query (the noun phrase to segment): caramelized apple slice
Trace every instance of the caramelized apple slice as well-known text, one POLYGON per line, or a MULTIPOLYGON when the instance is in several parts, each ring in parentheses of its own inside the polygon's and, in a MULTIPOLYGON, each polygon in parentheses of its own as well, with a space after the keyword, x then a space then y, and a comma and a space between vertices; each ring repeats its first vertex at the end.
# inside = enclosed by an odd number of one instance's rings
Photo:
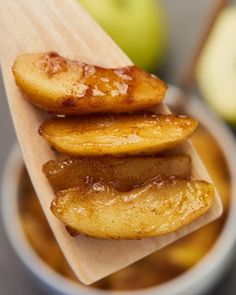
POLYGON ((114 113, 127 112, 150 108, 155 106, 161 102, 165 95, 167 87, 165 83, 155 76, 150 74, 135 66, 113 69, 109 69, 91 65, 84 64, 74 60, 70 60, 63 57, 54 52, 49 53, 27 54, 18 56, 14 64, 13 71, 17 85, 23 92, 31 103, 49 112, 60 114, 82 114, 100 112, 110 112, 114 113))
POLYGON ((89 184, 76 188, 62 191, 57 193, 57 196, 52 203, 51 208, 54 215, 64 223, 75 231, 90 236, 103 239, 138 239, 162 235, 175 231, 190 223, 197 218, 204 214, 212 206, 214 195, 214 187, 209 183, 202 181, 193 181, 175 178, 159 180, 152 180, 141 186, 136 188, 129 192, 120 192, 102 183, 97 183, 89 184))
POLYGON ((197 121, 190 117, 167 115, 156 115, 150 114, 116 115, 91 116, 76 118, 58 118, 45 121, 41 126, 39 132, 43 137, 56 150, 65 154, 73 156, 89 156, 114 155, 119 156, 126 155, 151 154, 169 149, 179 144, 191 136, 197 126, 197 121))
POLYGON ((110 184, 115 188, 121 191, 129 191, 137 185, 142 184, 152 178, 165 176, 166 177, 175 175, 182 177, 189 177, 191 168, 190 158, 184 155, 179 155, 177 156, 155 157, 143 157, 121 158, 106 157, 94 158, 73 158, 60 161, 50 161, 43 166, 44 173, 51 184, 55 192, 71 188, 79 187, 85 182, 95 181, 96 182, 103 181, 110 184))

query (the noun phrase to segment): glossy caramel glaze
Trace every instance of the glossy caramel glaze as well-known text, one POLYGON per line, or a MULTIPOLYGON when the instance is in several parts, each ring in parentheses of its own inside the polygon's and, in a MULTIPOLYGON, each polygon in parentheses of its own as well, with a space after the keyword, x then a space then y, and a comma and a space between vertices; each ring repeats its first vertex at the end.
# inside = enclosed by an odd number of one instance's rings
POLYGON ((52 113, 63 114, 82 114, 98 112, 110 112, 115 113, 128 112, 151 108, 159 104, 163 99, 165 95, 167 87, 165 83, 155 76, 148 73, 136 66, 131 66, 113 69, 104 68, 79 62, 75 60, 70 60, 63 57, 54 52, 46 53, 26 54, 18 56, 13 67, 13 71, 17 85, 22 91, 30 102, 39 107, 52 113))
POLYGON ((190 117, 169 115, 157 115, 149 113, 144 114, 88 116, 78 118, 61 118, 51 119, 43 123, 39 130, 40 135, 56 150, 62 153, 72 156, 91 156, 114 155, 118 156, 144 154, 151 154, 169 149, 181 143, 193 134, 198 124, 197 120, 190 117))
POLYGON ((51 208, 54 215, 67 225, 79 233, 81 233, 98 238, 107 239, 138 239, 162 235, 168 233, 175 231, 191 222, 209 210, 213 202, 214 196, 214 187, 209 183, 202 181, 194 181, 173 177, 165 179, 154 179, 149 181, 143 185, 128 192, 120 192, 109 186, 101 182, 88 184, 75 189, 70 189, 59 192, 53 202, 51 208))
POLYGON ((130 190, 136 186, 142 184, 152 178, 165 176, 166 177, 175 175, 182 177, 189 177, 191 170, 191 162, 188 156, 182 155, 177 156, 155 157, 141 157, 119 158, 109 157, 87 158, 72 158, 60 161, 50 161, 43 166, 43 171, 53 188, 55 192, 71 188, 79 187, 85 182, 89 183, 94 182, 103 181, 111 185, 121 191, 126 191, 130 190))

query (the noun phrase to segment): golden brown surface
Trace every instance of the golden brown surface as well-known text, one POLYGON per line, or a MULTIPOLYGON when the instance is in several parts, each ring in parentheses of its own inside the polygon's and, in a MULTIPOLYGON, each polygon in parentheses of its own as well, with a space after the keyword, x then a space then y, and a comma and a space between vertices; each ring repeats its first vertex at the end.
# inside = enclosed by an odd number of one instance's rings
POLYGON ((90 182, 94 182, 103 181, 111 185, 121 191, 127 191, 131 189, 136 185, 142 184, 151 178, 164 176, 168 177, 174 175, 181 177, 190 177, 191 163, 190 158, 184 155, 180 155, 178 156, 154 157, 142 157, 120 158, 109 157, 91 158, 73 158, 60 161, 50 161, 43 166, 43 171, 53 188, 55 192, 67 189, 81 186, 85 181, 90 182))
POLYGON ((59 114, 84 114, 98 112, 110 112, 114 113, 134 111, 151 108, 159 104, 164 98, 167 88, 166 84, 158 78, 135 66, 113 69, 106 69, 101 67, 89 65, 72 60, 66 59, 53 52, 48 53, 26 54, 17 57, 13 67, 13 71, 17 85, 22 91, 31 103, 47 111, 59 114))
POLYGON ((144 114, 122 115, 115 115, 89 116, 77 118, 62 118, 50 119, 44 122, 41 126, 39 132, 43 137, 54 149, 62 153, 73 156, 91 156, 114 155, 118 156, 144 154, 151 154, 172 148, 185 140, 193 134, 198 124, 197 120, 190 117, 169 115, 156 115, 149 113, 144 114))
POLYGON ((196 148, 201 158, 206 166, 211 177, 216 187, 220 194, 223 204, 223 206, 227 211, 229 204, 228 198, 230 193, 229 180, 229 173, 226 165, 225 164, 225 160, 220 149, 216 144, 214 138, 210 136, 206 129, 201 128, 200 130, 195 133, 191 139, 192 142, 196 148))
POLYGON ((44 261, 51 267, 61 274, 72 279, 77 280, 64 257, 55 239, 40 205, 36 194, 31 183, 28 175, 25 169, 21 179, 19 195, 20 195, 19 202, 19 207, 20 215, 24 231, 26 236, 33 248, 42 260, 44 261))
POLYGON ((56 197, 52 203, 51 207, 53 214, 68 226, 80 233, 97 238, 108 239, 138 239, 166 234, 175 231, 191 222, 209 210, 213 202, 214 196, 214 189, 212 185, 203 181, 192 181, 173 177, 163 179, 154 179, 136 188, 129 192, 121 192, 103 183, 84 184, 78 188, 65 190, 58 192, 56 197))
MULTIPOLYGON (((182 239, 147 257, 108 277, 97 282, 93 287, 112 290, 132 290, 149 287, 161 284, 174 278, 186 271, 199 262, 212 247, 219 234, 227 216, 227 209, 230 203, 230 181, 228 169, 223 155, 214 138, 203 128, 199 128, 193 136, 193 142, 204 162, 223 200, 224 208, 224 213, 221 218, 182 239)), ((24 173, 21 184, 21 191, 19 201, 22 224, 28 239, 38 255, 55 270, 60 273, 71 279, 75 279, 71 270, 56 243, 49 227, 42 212, 36 196, 30 183, 28 176, 24 173), (49 256, 48 249, 53 249, 49 256), (37 232, 41 233, 36 235, 37 232)))

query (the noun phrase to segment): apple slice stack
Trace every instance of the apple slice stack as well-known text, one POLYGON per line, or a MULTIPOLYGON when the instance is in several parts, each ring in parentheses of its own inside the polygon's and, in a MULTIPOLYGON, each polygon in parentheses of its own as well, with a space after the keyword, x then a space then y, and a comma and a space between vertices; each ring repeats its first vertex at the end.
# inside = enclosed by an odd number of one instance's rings
POLYGON ((177 230, 204 214, 212 206, 214 195, 214 187, 205 181, 190 180, 191 164, 190 160, 186 155, 172 156, 156 155, 176 146, 191 136, 197 127, 197 121, 192 117, 156 114, 146 110, 156 106, 163 100, 167 87, 163 81, 135 66, 113 69, 109 69, 82 63, 62 57, 53 51, 49 53, 27 54, 18 56, 13 67, 16 83, 30 102, 38 107, 55 115, 40 126, 39 133, 56 151, 72 157, 62 161, 50 161, 44 165, 43 170, 54 190, 56 197, 53 201, 51 208, 54 215, 67 225, 69 232, 74 235, 80 233, 97 238, 110 239, 138 239, 166 234, 177 230))

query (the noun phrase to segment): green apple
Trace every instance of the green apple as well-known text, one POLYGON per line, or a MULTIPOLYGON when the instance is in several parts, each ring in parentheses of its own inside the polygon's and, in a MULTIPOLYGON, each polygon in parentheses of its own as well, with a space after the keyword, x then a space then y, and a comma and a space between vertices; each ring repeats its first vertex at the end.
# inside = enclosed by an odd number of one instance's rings
POLYGON ((198 63, 196 71, 196 75, 199 88, 203 95, 203 96, 208 102, 223 118, 236 125, 236 7, 229 7, 221 13, 205 46, 198 63))
POLYGON ((150 71, 157 70, 157 67, 161 65, 165 56, 167 33, 165 14, 159 2, 152 0, 79 0, 81 4, 101 26, 116 42, 130 58, 134 63, 145 69, 150 71))

